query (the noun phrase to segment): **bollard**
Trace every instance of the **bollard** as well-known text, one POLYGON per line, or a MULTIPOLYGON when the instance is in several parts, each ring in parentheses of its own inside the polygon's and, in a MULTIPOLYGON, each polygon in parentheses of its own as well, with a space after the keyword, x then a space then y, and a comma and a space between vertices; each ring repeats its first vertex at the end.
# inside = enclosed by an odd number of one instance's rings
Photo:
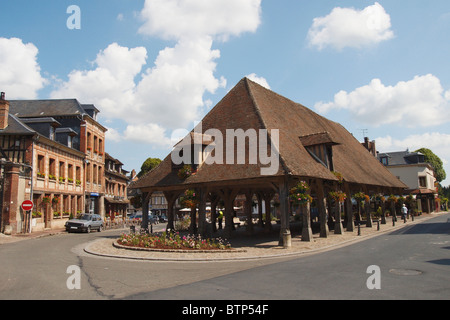
POLYGON ((358 236, 362 235, 361 234, 360 222, 358 220, 358 236))
POLYGON ((136 231, 135 226, 133 225, 131 226, 130 227, 130 231, 133 235, 136 231))
POLYGON ((392 226, 395 226, 395 218, 393 215, 392 220, 392 226))
POLYGON ((411 218, 413 222, 414 220, 414 214, 411 214, 411 218))
POLYGON ((381 230, 380 229, 380 222, 381 221, 377 220, 377 231, 381 230))

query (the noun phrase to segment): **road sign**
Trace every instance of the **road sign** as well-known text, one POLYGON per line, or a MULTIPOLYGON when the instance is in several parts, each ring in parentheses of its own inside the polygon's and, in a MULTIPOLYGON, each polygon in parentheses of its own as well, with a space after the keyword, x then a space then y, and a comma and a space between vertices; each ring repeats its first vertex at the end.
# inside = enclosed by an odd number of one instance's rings
POLYGON ((27 200, 23 201, 23 202, 21 206, 24 211, 30 211, 32 210, 34 205, 32 201, 30 200, 27 200))

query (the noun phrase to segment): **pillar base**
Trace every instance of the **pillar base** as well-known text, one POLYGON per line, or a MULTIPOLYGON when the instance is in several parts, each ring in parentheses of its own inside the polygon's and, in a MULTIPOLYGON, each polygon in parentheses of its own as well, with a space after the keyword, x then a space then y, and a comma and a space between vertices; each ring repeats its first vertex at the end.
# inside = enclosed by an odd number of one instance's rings
POLYGON ((312 236, 312 231, 311 227, 306 227, 302 229, 302 241, 306 241, 308 242, 312 241, 313 235, 312 236))

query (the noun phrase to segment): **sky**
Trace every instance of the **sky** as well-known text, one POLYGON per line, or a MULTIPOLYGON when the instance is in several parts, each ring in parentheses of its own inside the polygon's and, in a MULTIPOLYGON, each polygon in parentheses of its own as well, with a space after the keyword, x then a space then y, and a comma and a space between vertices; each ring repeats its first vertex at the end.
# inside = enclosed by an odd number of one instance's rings
POLYGON ((79 103, 94 104, 101 111, 98 121, 108 128, 105 151, 125 164, 123 169, 139 171, 142 164, 148 157, 166 158, 181 131, 189 130, 243 78, 247 77, 296 102, 300 103, 329 119, 340 123, 360 141, 366 136, 375 141, 379 152, 414 150, 424 147, 430 149, 443 160, 447 178, 441 185, 448 186, 450 181, 450 2, 446 0, 333 1, 285 0, 55 0, 2 0, 0 26, 0 90, 6 92, 7 99, 78 99, 79 103))

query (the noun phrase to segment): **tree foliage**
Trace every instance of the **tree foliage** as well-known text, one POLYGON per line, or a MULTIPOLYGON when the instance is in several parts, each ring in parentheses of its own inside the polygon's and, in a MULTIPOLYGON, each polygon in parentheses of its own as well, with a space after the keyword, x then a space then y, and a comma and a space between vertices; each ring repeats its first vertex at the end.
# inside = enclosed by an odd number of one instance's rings
POLYGON ((154 168, 158 166, 161 162, 162 161, 158 158, 154 158, 148 157, 144 162, 141 167, 141 171, 137 174, 138 178, 140 178, 150 171, 154 168))
POLYGON ((442 160, 429 149, 425 148, 422 148, 415 151, 424 154, 425 158, 425 162, 429 163, 433 166, 435 173, 436 181, 441 182, 446 179, 446 173, 443 167, 443 163, 442 160))

